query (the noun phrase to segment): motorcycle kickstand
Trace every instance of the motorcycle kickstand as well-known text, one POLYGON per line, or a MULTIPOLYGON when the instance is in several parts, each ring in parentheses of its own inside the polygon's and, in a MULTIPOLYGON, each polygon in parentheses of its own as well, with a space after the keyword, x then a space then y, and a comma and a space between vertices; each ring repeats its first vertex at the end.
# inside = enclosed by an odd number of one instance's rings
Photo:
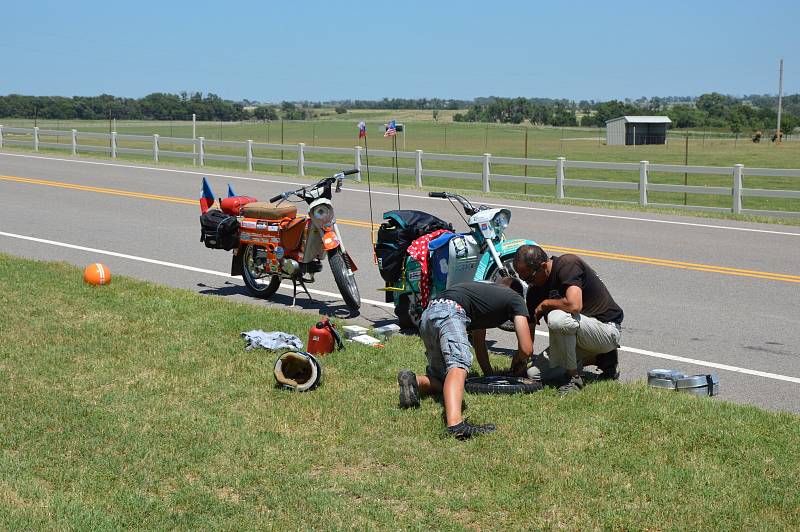
POLYGON ((309 297, 309 300, 314 301, 308 290, 303 280, 302 276, 298 278, 292 278, 293 284, 293 294, 292 307, 294 307, 296 302, 298 281, 306 295, 309 297))

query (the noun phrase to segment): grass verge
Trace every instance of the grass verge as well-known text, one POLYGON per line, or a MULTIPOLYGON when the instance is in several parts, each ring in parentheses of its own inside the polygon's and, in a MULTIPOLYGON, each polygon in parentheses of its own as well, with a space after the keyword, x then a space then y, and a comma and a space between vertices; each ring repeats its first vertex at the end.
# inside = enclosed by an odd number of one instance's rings
POLYGON ((429 398, 416 412, 397 409, 396 371, 406 366, 422 372, 425 360, 417 337, 393 338, 383 350, 354 345, 323 359, 325 383, 306 395, 280 391, 273 387, 274 352, 245 350, 239 332, 256 328, 288 331, 304 339, 315 316, 240 304, 119 277, 105 288, 83 285, 80 270, 62 263, 42 263, 0 255, 0 300, 5 316, 0 353, 0 528, 359 528, 501 529, 505 528, 728 529, 797 529, 800 525, 800 417, 617 382, 592 385, 573 397, 559 399, 552 390, 516 397, 467 396, 468 414, 475 420, 497 422, 498 433, 466 443, 444 437, 440 405, 429 398))

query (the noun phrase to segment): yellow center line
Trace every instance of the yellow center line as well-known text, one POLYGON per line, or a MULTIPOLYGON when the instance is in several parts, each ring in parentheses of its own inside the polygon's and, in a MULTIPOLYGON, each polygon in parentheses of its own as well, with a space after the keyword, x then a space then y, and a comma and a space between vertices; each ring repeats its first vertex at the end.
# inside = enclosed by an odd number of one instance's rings
MULTIPOLYGON (((680 269, 787 282, 800 283, 800 275, 785 274, 687 262, 599 251, 590 250, 545 244, 541 244, 542 248, 563 253, 574 253, 579 255, 626 262, 680 269)), ((48 186, 106 194, 199 206, 199 200, 169 196, 127 191, 122 190, 74 184, 45 180, 0 175, 0 180, 48 186)), ((375 230, 380 224, 372 224, 366 221, 337 218, 337 222, 341 224, 375 230)))

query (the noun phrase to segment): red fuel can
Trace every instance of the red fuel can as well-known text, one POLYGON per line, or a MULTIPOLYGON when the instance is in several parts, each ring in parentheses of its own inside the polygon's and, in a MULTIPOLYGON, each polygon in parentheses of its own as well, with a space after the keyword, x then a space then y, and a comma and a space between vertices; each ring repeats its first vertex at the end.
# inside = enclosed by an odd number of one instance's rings
POLYGON ((307 351, 313 354, 325 355, 333 352, 335 343, 332 326, 327 318, 324 321, 318 322, 310 328, 307 346, 307 351))

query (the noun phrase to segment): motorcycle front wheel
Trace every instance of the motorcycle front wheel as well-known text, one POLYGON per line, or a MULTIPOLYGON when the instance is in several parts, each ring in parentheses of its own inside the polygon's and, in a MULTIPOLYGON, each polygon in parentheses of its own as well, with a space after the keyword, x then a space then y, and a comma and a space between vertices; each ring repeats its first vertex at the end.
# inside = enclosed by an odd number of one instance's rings
POLYGON ((260 247, 253 244, 248 244, 243 251, 242 262, 242 276, 245 284, 251 295, 261 298, 269 298, 277 291, 281 283, 281 279, 279 275, 266 274, 256 273, 255 256, 256 250, 260 247))
POLYGON ((341 294, 344 301, 349 308, 353 310, 358 310, 360 306, 360 296, 354 273, 350 268, 349 264, 345 255, 340 248, 336 248, 328 252, 328 258, 330 267, 334 277, 335 282, 341 294))
MULTIPOLYGON (((501 261, 505 267, 506 271, 514 275, 513 260, 514 254, 501 256, 501 261)), ((501 277, 500 272, 495 265, 492 265, 488 272, 485 279, 495 283, 499 281, 501 277)), ((500 329, 507 332, 515 332, 515 327, 513 321, 508 320, 499 326, 500 329)))

